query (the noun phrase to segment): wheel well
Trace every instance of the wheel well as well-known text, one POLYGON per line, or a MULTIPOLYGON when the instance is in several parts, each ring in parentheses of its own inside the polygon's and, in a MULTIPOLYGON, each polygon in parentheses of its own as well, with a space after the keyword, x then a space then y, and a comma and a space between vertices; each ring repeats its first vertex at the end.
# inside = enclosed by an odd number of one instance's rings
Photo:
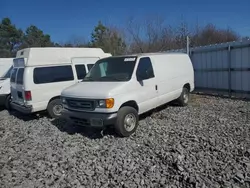
POLYGON ((189 83, 187 83, 182 87, 185 88, 186 88, 190 91, 191 88, 189 83))
POLYGON ((52 101, 56 99, 60 99, 60 96, 56 96, 52 98, 51 98, 48 103, 47 105, 52 101))
POLYGON ((128 101, 122 104, 120 108, 125 106, 129 106, 135 108, 137 111, 138 113, 139 109, 139 108, 136 102, 132 100, 133 101, 128 101))

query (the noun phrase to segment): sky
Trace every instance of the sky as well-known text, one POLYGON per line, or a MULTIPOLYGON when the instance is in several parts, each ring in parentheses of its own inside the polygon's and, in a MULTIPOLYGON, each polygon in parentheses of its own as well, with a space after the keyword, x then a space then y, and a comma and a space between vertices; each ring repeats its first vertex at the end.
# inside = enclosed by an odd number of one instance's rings
POLYGON ((219 27, 224 28, 230 27, 231 28, 243 36, 250 36, 250 0, 209 0, 205 1, 199 0, 152 0, 145 1, 127 0, 125 1, 111 0, 43 0, 0 0, 0 19, 8 16, 11 20, 18 28, 25 29, 31 24, 35 25, 46 33, 50 35, 52 40, 56 42, 66 42, 75 37, 82 37, 88 40, 92 31, 99 20, 103 21, 105 23, 121 27, 126 27, 127 22, 130 17, 142 20, 152 16, 158 16, 164 19, 166 23, 174 26, 179 24, 182 19, 194 26, 197 22, 202 25, 209 23, 213 23, 219 27))

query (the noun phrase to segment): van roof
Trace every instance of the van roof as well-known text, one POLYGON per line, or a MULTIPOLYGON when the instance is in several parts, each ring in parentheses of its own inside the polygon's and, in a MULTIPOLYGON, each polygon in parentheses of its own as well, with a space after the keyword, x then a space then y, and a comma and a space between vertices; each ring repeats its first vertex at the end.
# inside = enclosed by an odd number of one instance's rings
POLYGON ((0 58, 0 62, 3 63, 5 63, 12 62, 14 58, 0 58))
POLYGON ((28 60, 25 62, 25 66, 35 66, 53 64, 59 64, 70 63, 72 57, 107 57, 111 55, 109 53, 105 53, 101 48, 90 48, 70 47, 33 47, 31 48, 26 48, 18 51, 16 55, 16 58, 25 58, 28 60))
POLYGON ((163 55, 177 55, 175 54, 182 55, 188 55, 186 53, 178 52, 154 52, 150 53, 138 53, 134 55, 137 55, 139 57, 144 56, 148 56, 163 55))
POLYGON ((129 54, 123 55, 113 56, 110 58, 115 57, 128 57, 135 56, 139 57, 148 56, 163 55, 177 55, 175 54, 182 55, 187 55, 186 53, 180 52, 154 52, 150 53, 141 53, 129 54))

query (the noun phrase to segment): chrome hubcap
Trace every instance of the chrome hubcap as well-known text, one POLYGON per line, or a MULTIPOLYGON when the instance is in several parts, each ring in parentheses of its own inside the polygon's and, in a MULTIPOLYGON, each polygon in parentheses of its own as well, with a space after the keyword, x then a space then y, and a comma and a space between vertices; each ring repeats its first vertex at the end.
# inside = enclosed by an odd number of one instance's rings
POLYGON ((63 108, 63 106, 61 105, 55 105, 53 108, 53 113, 57 115, 60 115, 63 108))
POLYGON ((134 114, 130 113, 131 114, 127 114, 125 117, 124 122, 124 126, 126 130, 126 131, 130 132, 131 131, 135 128, 136 124, 136 116, 134 114))
POLYGON ((185 103, 187 103, 189 99, 189 96, 187 92, 184 92, 183 98, 185 103))

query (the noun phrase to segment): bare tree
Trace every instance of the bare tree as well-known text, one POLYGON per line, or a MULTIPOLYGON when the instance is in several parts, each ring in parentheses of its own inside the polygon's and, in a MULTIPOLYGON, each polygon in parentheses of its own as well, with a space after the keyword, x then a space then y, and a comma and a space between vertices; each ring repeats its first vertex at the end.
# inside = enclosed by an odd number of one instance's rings
POLYGON ((227 42, 239 40, 239 36, 237 33, 230 29, 219 29, 213 24, 208 24, 200 30, 199 31, 199 32, 192 36, 192 40, 196 41, 195 42, 195 46, 201 46, 205 45, 222 43, 227 42))
POLYGON ((158 16, 154 17, 147 18, 143 21, 139 21, 134 18, 130 18, 128 22, 126 30, 127 32, 127 43, 129 47, 126 51, 131 52, 139 53, 137 52, 155 52, 168 50, 186 48, 186 38, 188 35, 191 39, 191 46, 200 46, 218 43, 220 43, 239 40, 240 38, 238 34, 229 28, 225 29, 221 29, 212 24, 208 24, 204 27, 202 27, 197 23, 194 28, 190 28, 187 22, 182 19, 178 27, 172 27, 166 24, 162 18, 158 16))
POLYGON ((174 33, 171 27, 166 25, 161 17, 157 16, 153 17, 151 17, 146 19, 142 22, 136 21, 135 19, 131 18, 128 23, 127 28, 127 32, 131 41, 130 44, 130 50, 134 52, 152 52, 163 51, 169 49, 169 47, 172 41, 174 33))

